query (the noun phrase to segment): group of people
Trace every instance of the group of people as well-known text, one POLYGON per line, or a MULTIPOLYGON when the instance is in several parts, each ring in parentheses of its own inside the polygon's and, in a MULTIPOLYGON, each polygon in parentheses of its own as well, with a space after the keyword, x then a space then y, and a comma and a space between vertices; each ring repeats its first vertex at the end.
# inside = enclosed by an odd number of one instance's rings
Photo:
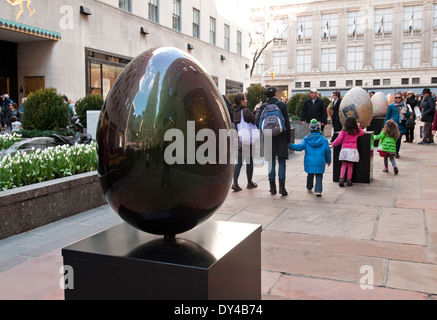
POLYGON ((21 112, 17 104, 11 100, 8 94, 2 94, 0 103, 1 113, 1 122, 2 132, 3 130, 7 133, 15 132, 21 130, 21 125, 22 117, 21 112))
MULTIPOLYGON (((309 193, 314 189, 317 197, 321 197, 323 189, 323 176, 326 167, 331 165, 332 154, 331 149, 341 145, 339 159, 342 163, 339 182, 340 187, 353 186, 352 179, 354 163, 359 162, 360 158, 357 146, 357 139, 365 133, 355 117, 347 117, 343 126, 339 117, 341 101, 340 92, 334 90, 331 104, 326 108, 316 89, 310 89, 310 98, 305 101, 301 116, 302 125, 306 126, 307 134, 300 144, 291 144, 291 127, 287 120, 285 130, 277 136, 273 137, 272 146, 272 158, 268 174, 271 195, 276 195, 278 191, 276 183, 276 162, 278 162, 279 193, 283 196, 289 195, 285 187, 286 171, 286 161, 288 157, 288 149, 298 151, 305 150, 304 165, 305 172, 308 174, 306 187, 309 193), (327 123, 328 115, 332 120, 334 132, 339 132, 339 136, 333 136, 331 143, 323 136, 323 128, 327 123)), ((389 160, 396 175, 400 172, 395 159, 399 157, 402 136, 406 136, 405 142, 412 143, 414 138, 414 127, 416 118, 421 116, 421 120, 424 124, 423 133, 423 140, 420 144, 434 144, 433 137, 437 131, 437 117, 435 117, 436 102, 431 94, 430 89, 426 88, 423 92, 423 99, 419 108, 420 101, 416 98, 414 92, 403 93, 397 92, 394 97, 394 102, 389 105, 383 128, 380 133, 373 138, 379 141, 378 151, 384 159, 384 172, 389 173, 389 160)), ((289 119, 287 105, 277 98, 277 89, 269 86, 265 91, 268 101, 260 106, 256 116, 247 107, 247 100, 243 93, 236 94, 233 116, 234 125, 238 125, 243 117, 244 121, 259 126, 260 116, 268 105, 276 104, 285 119, 289 119)), ((235 167, 232 189, 237 192, 243 190, 237 183, 244 160, 246 162, 247 170, 248 189, 253 189, 258 187, 253 181, 253 160, 252 155, 243 159, 242 146, 240 145, 237 165, 235 167)))

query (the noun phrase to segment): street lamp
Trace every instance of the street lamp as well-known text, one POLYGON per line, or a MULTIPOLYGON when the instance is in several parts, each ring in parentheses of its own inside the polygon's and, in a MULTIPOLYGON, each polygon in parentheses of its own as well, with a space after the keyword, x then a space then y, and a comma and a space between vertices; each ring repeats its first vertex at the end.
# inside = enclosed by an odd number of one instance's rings
POLYGON ((274 78, 274 67, 271 68, 265 71, 261 77, 261 86, 264 87, 264 77, 268 74, 270 73, 272 77, 273 80, 274 78))

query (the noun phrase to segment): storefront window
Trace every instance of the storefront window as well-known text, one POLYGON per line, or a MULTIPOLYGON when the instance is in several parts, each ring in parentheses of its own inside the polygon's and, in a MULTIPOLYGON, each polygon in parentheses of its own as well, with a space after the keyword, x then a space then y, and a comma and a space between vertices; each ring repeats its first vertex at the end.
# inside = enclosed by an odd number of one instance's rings
POLYGON ((111 54, 95 51, 90 49, 86 49, 87 69, 87 94, 99 94, 105 99, 117 78, 124 68, 130 61, 130 58, 116 56, 111 54))

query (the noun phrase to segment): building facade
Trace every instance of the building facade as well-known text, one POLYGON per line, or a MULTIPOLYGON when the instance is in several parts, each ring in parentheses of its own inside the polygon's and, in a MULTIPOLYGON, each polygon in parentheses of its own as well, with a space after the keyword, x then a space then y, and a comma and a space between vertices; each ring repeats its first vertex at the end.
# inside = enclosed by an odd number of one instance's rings
POLYGON ((1 0, 0 5, 0 94, 8 93, 14 101, 19 101, 28 94, 36 89, 52 87, 74 100, 80 99, 88 94, 100 94, 105 97, 119 74, 130 61, 146 50, 158 47, 175 47, 188 52, 202 64, 215 81, 219 89, 223 93, 242 91, 249 85, 248 32, 247 27, 240 21, 231 21, 215 0, 62 0, 36 0, 32 1, 14 0, 1 0))
POLYGON ((412 90, 419 94, 425 86, 437 92, 437 1, 429 0, 422 1, 412 0, 397 1, 387 0, 340 1, 332 0, 280 1, 276 7, 271 7, 267 13, 265 8, 253 8, 251 14, 252 34, 260 34, 260 30, 275 26, 274 33, 264 32, 264 42, 276 38, 258 61, 251 82, 277 86, 281 89, 284 97, 303 92, 308 92, 310 88, 318 88, 324 96, 331 96, 332 91, 337 90, 344 94, 351 88, 357 86, 369 91, 380 91, 386 93, 412 90), (275 72, 272 80, 271 72, 275 72))

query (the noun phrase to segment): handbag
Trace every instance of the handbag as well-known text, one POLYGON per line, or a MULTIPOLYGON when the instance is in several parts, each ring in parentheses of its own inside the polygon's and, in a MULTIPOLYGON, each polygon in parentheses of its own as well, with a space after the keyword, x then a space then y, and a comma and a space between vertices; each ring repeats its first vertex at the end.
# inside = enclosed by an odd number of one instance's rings
POLYGON ((241 112, 241 120, 239 124, 237 126, 239 139, 242 145, 250 145, 254 144, 259 140, 260 136, 259 130, 254 124, 245 122, 243 114, 243 109, 241 112))

